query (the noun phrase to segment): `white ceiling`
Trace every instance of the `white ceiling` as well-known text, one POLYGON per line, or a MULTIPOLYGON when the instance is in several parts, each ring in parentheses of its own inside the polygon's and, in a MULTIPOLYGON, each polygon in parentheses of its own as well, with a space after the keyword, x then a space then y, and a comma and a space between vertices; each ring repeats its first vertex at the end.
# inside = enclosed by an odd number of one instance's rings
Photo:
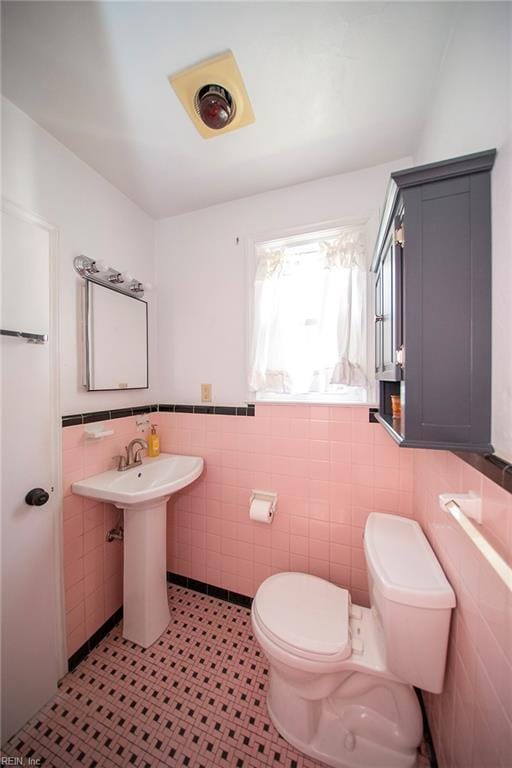
POLYGON ((453 3, 279 2, 2 2, 2 93, 156 219, 275 188, 389 161, 410 154, 415 148, 427 111, 456 11, 453 3), (234 52, 257 116, 254 125, 206 141, 199 136, 168 83, 168 75, 229 48, 234 52))

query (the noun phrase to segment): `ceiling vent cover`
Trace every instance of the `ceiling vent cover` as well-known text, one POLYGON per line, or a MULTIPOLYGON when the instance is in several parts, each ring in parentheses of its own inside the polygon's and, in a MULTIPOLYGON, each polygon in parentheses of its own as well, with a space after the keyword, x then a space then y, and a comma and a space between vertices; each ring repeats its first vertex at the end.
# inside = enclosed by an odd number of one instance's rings
POLYGON ((202 137, 208 138, 237 129, 254 122, 255 118, 244 83, 232 52, 228 51, 170 77, 169 80, 189 116, 202 137))

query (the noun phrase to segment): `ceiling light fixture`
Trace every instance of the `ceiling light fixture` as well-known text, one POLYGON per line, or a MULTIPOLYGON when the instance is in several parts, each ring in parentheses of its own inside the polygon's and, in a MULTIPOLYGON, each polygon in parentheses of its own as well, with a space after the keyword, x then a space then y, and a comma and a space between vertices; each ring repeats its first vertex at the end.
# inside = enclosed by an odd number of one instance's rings
POLYGON ((246 126, 255 120, 248 94, 232 52, 228 51, 203 62, 170 77, 170 82, 189 116, 202 137, 209 138, 246 126))
POLYGON ((234 118, 236 111, 236 106, 228 90, 222 86, 214 84, 208 84, 199 89, 196 94, 195 103, 196 109, 201 119, 206 126, 214 130, 220 130, 229 124, 234 118))

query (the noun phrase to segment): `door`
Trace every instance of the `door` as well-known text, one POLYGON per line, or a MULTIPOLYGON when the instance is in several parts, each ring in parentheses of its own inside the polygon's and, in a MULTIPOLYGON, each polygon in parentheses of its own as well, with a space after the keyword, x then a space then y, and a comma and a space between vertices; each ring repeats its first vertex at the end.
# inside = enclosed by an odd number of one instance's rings
MULTIPOLYGON (((60 568, 58 447, 59 443, 56 385, 53 374, 52 354, 55 343, 55 320, 51 309, 52 254, 55 234, 44 223, 5 203, 2 212, 1 301, 0 328, 5 331, 45 334, 50 338, 46 343, 32 343, 16 336, 0 335, 1 377, 1 530, 2 537, 1 686, 1 742, 5 741, 55 693, 59 676, 63 673, 64 657, 60 568), (27 492, 38 488, 48 492, 48 501, 42 505, 25 503, 27 492)), ((36 493, 33 500, 40 503, 45 497, 36 493)))
POLYGON ((402 324, 401 320, 402 306, 401 298, 402 286, 402 249, 395 241, 395 227, 391 227, 382 251, 380 262, 377 274, 375 304, 376 309, 375 324, 375 330, 376 378, 380 380, 401 381, 401 369, 397 362, 397 353, 402 343, 402 324))

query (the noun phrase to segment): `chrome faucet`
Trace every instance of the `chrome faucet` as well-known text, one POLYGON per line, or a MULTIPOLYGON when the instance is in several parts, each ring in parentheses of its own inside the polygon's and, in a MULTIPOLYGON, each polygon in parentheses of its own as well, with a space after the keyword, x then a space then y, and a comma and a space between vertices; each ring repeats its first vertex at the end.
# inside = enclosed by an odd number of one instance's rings
POLYGON ((148 444, 143 438, 135 438, 125 447, 126 455, 113 456, 113 458, 118 459, 117 471, 125 471, 129 469, 142 464, 141 451, 148 448, 148 444), (137 444, 140 446, 137 450, 133 450, 137 444))

